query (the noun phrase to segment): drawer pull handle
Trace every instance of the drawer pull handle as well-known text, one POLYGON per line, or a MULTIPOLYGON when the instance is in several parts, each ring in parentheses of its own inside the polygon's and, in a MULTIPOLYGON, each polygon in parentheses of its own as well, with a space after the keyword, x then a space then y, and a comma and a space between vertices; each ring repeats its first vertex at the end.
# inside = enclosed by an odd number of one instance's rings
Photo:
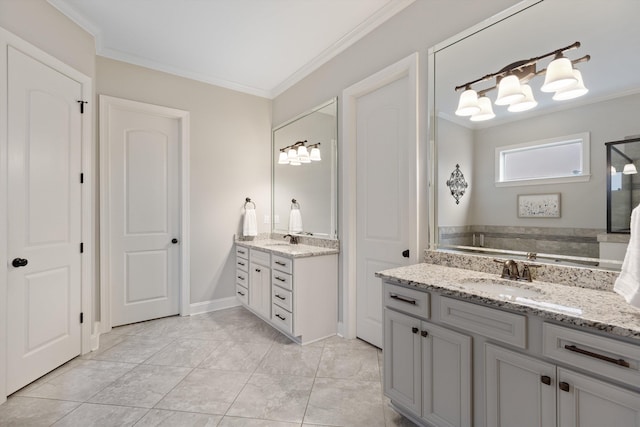
POLYGON ((244 277, 242 276, 237 276, 238 279, 243 280, 244 280, 244 277))
POLYGON ((285 279, 278 276, 275 276, 275 279, 279 281, 283 282, 287 281, 285 279))
POLYGON ((286 263, 278 261, 275 261, 275 264, 282 266, 286 266, 286 263))
POLYGON ((628 362, 623 359, 615 359, 610 357, 595 353, 579 348, 574 345, 565 345, 564 348, 570 351, 582 354, 591 357, 611 363, 624 367, 629 368, 630 366, 629 362, 628 362))
POLYGON ((240 262, 238 262, 238 265, 244 266, 245 264, 246 263, 240 262))
POLYGON ((419 332, 419 328, 415 327, 412 327, 412 331, 415 335, 416 334, 419 332))
POLYGON ((427 337, 428 335, 428 331, 424 330, 422 331, 421 332, 421 336, 423 337, 427 337))
POLYGON ((283 301, 287 300, 286 299, 286 298, 279 295, 280 294, 275 294, 275 297, 283 301))
POLYGON ((286 320, 286 317, 281 316, 280 314, 276 314, 275 316, 284 321, 286 320))
POLYGON ((244 251, 238 250, 238 253, 243 255, 247 252, 244 251))
POLYGON ((405 298, 400 296, 396 294, 390 294, 390 298, 414 305, 418 304, 417 303, 416 300, 405 298))
POLYGON ((544 375, 546 376, 541 376, 541 382, 546 385, 551 385, 551 378, 552 377, 544 375))
POLYGON ((244 295, 246 294, 240 291, 237 291, 237 295, 238 294, 242 296, 246 296, 244 295))
POLYGON ((571 391, 570 390, 570 385, 568 383, 564 382, 560 382, 559 385, 560 390, 567 392, 571 391))
POLYGON ((256 268, 255 271, 259 273, 260 271, 261 273, 261 269, 256 268))

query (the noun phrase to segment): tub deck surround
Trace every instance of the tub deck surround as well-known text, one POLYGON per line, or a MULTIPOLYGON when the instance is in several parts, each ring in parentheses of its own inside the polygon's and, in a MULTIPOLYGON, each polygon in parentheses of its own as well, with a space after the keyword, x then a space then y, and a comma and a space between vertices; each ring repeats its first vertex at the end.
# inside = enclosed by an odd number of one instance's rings
POLYGON ((472 302, 534 315, 547 319, 607 333, 621 337, 640 341, 640 310, 631 306, 618 294, 608 290, 592 289, 540 281, 526 282, 517 282, 500 278, 498 274, 492 274, 466 269, 423 263, 378 272, 375 276, 394 283, 427 291, 434 291, 440 294, 472 302), (485 292, 478 288, 465 288, 462 284, 476 281, 503 283, 507 285, 537 291, 537 295, 533 297, 519 297, 510 300, 489 292, 485 292))
POLYGON ((339 254, 339 249, 334 247, 324 247, 300 243, 301 244, 290 244, 284 239, 257 239, 259 240, 247 241, 236 240, 236 244, 244 247, 257 249, 278 255, 294 258, 300 258, 326 255, 339 254))

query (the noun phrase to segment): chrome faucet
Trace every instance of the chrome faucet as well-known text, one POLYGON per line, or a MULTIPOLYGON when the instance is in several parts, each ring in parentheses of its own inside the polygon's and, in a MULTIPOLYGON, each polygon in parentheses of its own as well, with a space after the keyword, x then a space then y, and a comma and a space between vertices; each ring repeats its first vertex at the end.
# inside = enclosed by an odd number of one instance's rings
POLYGON ((294 235, 288 234, 287 234, 282 237, 284 238, 290 237, 289 243, 292 244, 297 244, 299 243, 298 238, 299 237, 294 235))

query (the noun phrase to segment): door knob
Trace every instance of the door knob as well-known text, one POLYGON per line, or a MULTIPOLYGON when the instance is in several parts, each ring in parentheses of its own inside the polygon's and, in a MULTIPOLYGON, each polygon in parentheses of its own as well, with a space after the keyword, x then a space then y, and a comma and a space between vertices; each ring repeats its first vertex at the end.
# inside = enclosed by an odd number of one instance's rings
POLYGON ((177 244, 179 242, 177 238, 173 238, 171 241, 172 244, 177 244))
POLYGON ((402 256, 406 258, 409 258, 410 256, 410 251, 409 249, 402 251, 402 256))
POLYGON ((23 267, 27 265, 29 260, 20 258, 14 258, 12 262, 13 267, 19 268, 17 267, 23 267))

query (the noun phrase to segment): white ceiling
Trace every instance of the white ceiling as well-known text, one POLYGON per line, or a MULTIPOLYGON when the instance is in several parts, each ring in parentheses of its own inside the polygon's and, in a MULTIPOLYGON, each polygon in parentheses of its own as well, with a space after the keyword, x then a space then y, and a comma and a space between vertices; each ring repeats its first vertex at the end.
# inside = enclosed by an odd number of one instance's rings
POLYGON ((47 0, 55 7, 86 30, 95 36, 97 54, 103 56, 264 97, 273 98, 297 82, 410 4, 415 0, 47 0))

